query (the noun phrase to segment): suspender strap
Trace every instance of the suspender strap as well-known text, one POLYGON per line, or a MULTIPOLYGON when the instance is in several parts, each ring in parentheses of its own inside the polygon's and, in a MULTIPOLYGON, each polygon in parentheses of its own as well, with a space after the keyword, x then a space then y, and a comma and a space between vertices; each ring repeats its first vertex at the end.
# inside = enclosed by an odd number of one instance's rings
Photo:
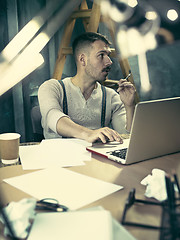
POLYGON ((106 90, 104 86, 102 85, 101 84, 102 94, 102 103, 101 118, 101 127, 105 127, 105 122, 106 108, 106 90))
MULTIPOLYGON (((105 126, 105 122, 106 108, 106 90, 104 86, 102 85, 101 84, 102 94, 102 103, 101 118, 101 127, 104 127, 105 126)), ((68 115, 68 110, 67 99, 66 92, 64 84, 62 80, 58 80, 61 85, 63 89, 64 96, 63 101, 63 110, 64 114, 68 115)))
POLYGON ((63 95, 64 93, 63 102, 63 110, 64 114, 68 115, 68 110, 67 99, 66 92, 64 84, 62 80, 58 80, 61 85, 63 89, 63 95))

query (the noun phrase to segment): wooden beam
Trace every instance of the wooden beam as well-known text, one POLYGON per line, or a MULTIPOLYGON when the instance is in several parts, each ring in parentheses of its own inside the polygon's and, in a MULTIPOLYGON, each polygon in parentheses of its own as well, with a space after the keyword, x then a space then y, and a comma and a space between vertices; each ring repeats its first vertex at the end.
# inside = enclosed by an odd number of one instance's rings
POLYGON ((90 19, 89 24, 87 28, 88 31, 91 32, 97 32, 101 16, 100 5, 95 3, 94 1, 93 5, 90 19))
POLYGON ((59 49, 54 71, 53 78, 60 80, 62 75, 63 70, 66 58, 66 56, 62 54, 64 46, 65 47, 68 47, 70 43, 71 38, 75 23, 75 19, 70 18, 67 22, 64 31, 64 33, 61 40, 60 47, 59 49))
POLYGON ((80 18, 90 18, 91 16, 91 9, 86 9, 88 10, 80 10, 74 11, 72 15, 71 14, 71 18, 75 19, 80 18))
MULTIPOLYGON (((81 10, 89 10, 86 0, 83 0, 80 7, 81 10)), ((85 31, 87 31, 87 27, 89 23, 89 19, 91 18, 83 18, 82 22, 83 20, 83 26, 84 24, 85 31)))

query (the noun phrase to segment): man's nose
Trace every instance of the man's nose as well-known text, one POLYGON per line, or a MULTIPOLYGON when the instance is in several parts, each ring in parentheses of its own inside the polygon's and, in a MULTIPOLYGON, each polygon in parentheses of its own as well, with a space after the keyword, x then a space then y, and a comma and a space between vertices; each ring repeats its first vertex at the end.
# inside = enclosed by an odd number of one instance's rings
POLYGON ((105 64, 108 66, 112 65, 113 62, 112 61, 110 57, 108 56, 107 55, 105 64))

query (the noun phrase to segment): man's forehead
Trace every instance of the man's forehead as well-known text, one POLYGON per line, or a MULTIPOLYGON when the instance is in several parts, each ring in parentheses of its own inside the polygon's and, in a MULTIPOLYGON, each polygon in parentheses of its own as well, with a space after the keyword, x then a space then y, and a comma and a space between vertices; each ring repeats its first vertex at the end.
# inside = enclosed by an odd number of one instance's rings
POLYGON ((100 40, 95 41, 92 45, 93 47, 93 49, 97 52, 103 52, 103 51, 107 52, 111 52, 110 47, 109 45, 104 42, 100 40))

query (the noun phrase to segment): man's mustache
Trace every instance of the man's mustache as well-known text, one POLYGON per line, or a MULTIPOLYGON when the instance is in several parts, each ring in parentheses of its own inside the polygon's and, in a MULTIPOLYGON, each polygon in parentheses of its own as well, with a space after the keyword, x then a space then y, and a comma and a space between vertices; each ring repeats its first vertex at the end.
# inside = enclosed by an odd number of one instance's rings
POLYGON ((105 68, 101 71, 104 72, 109 72, 111 70, 111 66, 109 66, 105 68))

